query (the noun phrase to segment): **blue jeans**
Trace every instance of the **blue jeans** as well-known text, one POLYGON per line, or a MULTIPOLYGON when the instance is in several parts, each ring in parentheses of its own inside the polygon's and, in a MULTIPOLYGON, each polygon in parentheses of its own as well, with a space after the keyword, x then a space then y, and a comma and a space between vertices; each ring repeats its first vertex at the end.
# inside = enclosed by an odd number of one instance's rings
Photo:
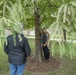
POLYGON ((10 64, 10 75, 23 75, 24 70, 25 68, 25 64, 18 65, 10 64))

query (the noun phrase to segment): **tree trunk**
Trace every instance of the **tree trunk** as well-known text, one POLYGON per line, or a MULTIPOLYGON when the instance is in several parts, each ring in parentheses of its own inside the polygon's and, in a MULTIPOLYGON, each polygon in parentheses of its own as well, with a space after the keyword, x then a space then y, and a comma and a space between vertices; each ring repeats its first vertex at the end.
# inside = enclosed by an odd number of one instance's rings
POLYGON ((66 43, 66 31, 67 30, 63 29, 63 42, 66 43))
POLYGON ((40 41, 41 37, 40 36, 41 32, 41 28, 40 17, 39 13, 35 11, 34 15, 35 19, 35 58, 41 62, 42 62, 42 56, 41 43, 41 39, 40 41))

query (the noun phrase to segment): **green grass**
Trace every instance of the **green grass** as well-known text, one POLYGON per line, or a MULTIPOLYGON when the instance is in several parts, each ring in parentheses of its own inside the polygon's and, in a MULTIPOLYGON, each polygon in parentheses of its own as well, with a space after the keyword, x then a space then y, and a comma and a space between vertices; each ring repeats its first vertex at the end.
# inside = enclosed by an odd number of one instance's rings
MULTIPOLYGON (((24 75, 76 75, 76 58, 75 58, 71 60, 69 56, 68 55, 64 55, 63 58, 60 59, 59 56, 59 50, 58 45, 55 45, 56 54, 55 54, 54 58, 55 58, 60 61, 60 65, 61 64, 59 68, 54 70, 55 71, 48 72, 42 73, 44 72, 39 73, 41 72, 35 72, 27 71, 25 68, 24 75)), ((9 75, 9 65, 7 57, 9 57, 4 53, 3 48, 2 46, 0 49, 0 75, 9 75)), ((34 53, 35 47, 35 40, 33 39, 28 39, 30 45, 32 50, 32 53, 34 53)), ((67 54, 68 52, 68 47, 67 49, 67 54)), ((76 54, 76 53, 74 54, 75 56, 76 54)), ((50 63, 50 65, 51 65, 51 64, 50 63)))
POLYGON ((28 38, 28 41, 30 45, 32 51, 34 52, 35 50, 35 40, 30 38, 29 40, 28 38))
MULTIPOLYGON (((61 49, 60 48, 60 46, 57 41, 54 40, 54 42, 52 39, 51 44, 51 49, 53 49, 52 46, 53 44, 54 46, 54 54, 60 54, 60 50, 62 51, 64 49, 64 53, 63 56, 69 56, 67 57, 71 58, 70 53, 70 51, 74 52, 71 54, 73 54, 73 58, 76 58, 76 43, 72 43, 66 42, 66 44, 64 44, 64 48, 62 46, 61 49)), ((61 45, 63 46, 62 43, 61 45)), ((51 51, 52 51, 53 50, 51 50, 51 51)))

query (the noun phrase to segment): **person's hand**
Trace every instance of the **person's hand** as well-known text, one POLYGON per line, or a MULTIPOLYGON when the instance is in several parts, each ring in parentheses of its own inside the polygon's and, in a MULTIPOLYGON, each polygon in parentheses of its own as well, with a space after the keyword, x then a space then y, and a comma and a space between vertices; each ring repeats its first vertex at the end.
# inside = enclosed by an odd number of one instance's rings
POLYGON ((44 46, 48 45, 46 44, 45 42, 44 46))
POLYGON ((46 46, 48 44, 44 43, 46 44, 42 44, 42 46, 46 46))

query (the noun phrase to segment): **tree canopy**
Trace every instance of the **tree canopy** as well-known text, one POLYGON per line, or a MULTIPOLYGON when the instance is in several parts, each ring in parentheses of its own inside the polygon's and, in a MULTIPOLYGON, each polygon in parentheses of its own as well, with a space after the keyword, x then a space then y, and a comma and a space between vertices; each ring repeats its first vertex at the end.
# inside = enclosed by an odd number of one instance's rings
MULTIPOLYGON (((53 36, 57 34, 62 36, 59 36, 59 39, 62 39, 63 37, 63 32, 65 31, 69 34, 67 35, 73 36, 74 32, 75 34, 76 28, 76 23, 75 25, 76 21, 76 0, 10 0, 12 1, 8 0, 1 0, 0 3, 0 42, 1 40, 1 36, 5 36, 5 30, 7 29, 11 30, 13 34, 14 34, 16 30, 19 34, 20 32, 20 24, 23 24, 24 25, 24 29, 29 29, 33 28, 31 29, 35 28, 35 12, 38 12, 40 19, 41 28, 42 27, 50 28, 49 29, 51 33, 51 37, 56 38, 58 37, 53 36)), ((63 48, 64 44, 62 44, 63 40, 62 42, 59 41, 60 48, 62 46, 63 48)), ((62 58, 63 53, 61 50, 61 56, 62 58)), ((1 41, 0 44, 1 46, 1 41)), ((54 55, 53 52, 52 54, 54 55)))

